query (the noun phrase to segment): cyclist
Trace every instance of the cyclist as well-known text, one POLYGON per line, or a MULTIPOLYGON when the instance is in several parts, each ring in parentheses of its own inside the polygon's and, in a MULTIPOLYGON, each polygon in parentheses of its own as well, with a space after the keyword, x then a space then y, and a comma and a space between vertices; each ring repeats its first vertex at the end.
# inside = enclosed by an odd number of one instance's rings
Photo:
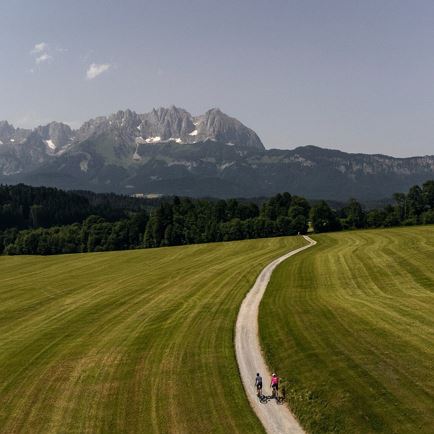
POLYGON ((273 373, 271 378, 271 382, 270 387, 271 387, 273 392, 273 396, 278 397, 278 391, 279 379, 275 373, 273 373))
POLYGON ((255 385, 257 390, 257 395, 259 398, 262 394, 262 378, 258 372, 256 375, 255 381, 255 385))

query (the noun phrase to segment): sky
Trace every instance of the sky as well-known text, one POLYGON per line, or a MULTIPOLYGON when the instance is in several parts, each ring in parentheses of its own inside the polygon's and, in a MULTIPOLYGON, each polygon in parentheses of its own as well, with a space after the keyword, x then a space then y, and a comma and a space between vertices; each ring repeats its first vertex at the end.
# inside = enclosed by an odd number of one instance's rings
POLYGON ((32 127, 55 120, 66 122, 77 128, 86 119, 129 108, 143 114, 155 107, 174 105, 185 108, 195 116, 213 107, 218 107, 256 131, 267 148, 292 148, 302 145, 314 145, 352 152, 381 153, 397 156, 434 154, 434 2, 430 0, 285 0, 164 0, 150 1, 128 0, 0 0, 0 119, 5 119, 17 126, 32 127))

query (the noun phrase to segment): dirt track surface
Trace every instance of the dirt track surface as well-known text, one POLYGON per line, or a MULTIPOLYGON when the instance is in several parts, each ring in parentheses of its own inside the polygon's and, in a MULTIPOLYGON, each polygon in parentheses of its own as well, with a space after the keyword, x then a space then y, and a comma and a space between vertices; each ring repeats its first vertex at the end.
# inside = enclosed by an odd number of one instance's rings
POLYGON ((259 306, 273 271, 279 264, 288 258, 316 244, 316 242, 307 236, 303 236, 309 244, 283 255, 269 264, 262 270, 255 283, 243 301, 238 314, 235 333, 235 344, 237 360, 242 381, 251 406, 263 425, 267 433, 271 434, 296 433, 305 433, 286 405, 278 405, 273 399, 266 404, 259 403, 254 384, 256 373, 259 372, 263 378, 263 391, 265 395, 271 395, 269 384, 271 373, 263 357, 260 346, 258 330, 258 316, 259 306))

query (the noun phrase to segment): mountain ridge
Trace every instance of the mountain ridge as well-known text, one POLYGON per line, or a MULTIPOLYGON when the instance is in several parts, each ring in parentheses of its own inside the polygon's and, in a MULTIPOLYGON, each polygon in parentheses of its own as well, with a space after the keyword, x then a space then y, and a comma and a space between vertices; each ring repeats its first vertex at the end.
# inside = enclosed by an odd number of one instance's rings
POLYGON ((311 198, 321 197, 332 200, 345 200, 351 197, 366 200, 382 199, 434 177, 434 155, 401 158, 378 154, 348 153, 339 150, 322 148, 313 145, 299 146, 293 149, 266 149, 254 131, 215 107, 202 115, 194 116, 184 109, 172 106, 142 114, 126 109, 112 114, 91 119, 75 130, 60 122, 53 122, 30 130, 15 128, 6 121, 0 122, 0 183, 24 182, 33 185, 55 186, 68 189, 86 189, 103 192, 176 194, 195 196, 240 197, 269 196, 282 191, 288 191, 311 198))

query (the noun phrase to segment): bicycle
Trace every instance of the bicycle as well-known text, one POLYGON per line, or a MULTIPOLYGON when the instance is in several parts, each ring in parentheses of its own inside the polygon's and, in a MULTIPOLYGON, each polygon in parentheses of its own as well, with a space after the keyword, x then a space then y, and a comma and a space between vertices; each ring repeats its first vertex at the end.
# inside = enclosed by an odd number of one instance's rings
POLYGON ((286 400, 286 388, 284 384, 283 386, 281 381, 280 385, 281 387, 281 391, 279 395, 279 386, 273 387, 272 385, 272 394, 269 398, 271 401, 271 399, 275 399, 277 404, 283 404, 286 400))
POLYGON ((272 388, 272 392, 271 399, 276 399, 276 401, 279 401, 279 399, 278 386, 277 385, 273 385, 272 388))
POLYGON ((286 400, 286 389, 284 385, 281 389, 281 394, 277 399, 276 397, 276 402, 279 404, 283 404, 286 400))
POLYGON ((259 401, 260 402, 264 404, 265 403, 267 403, 270 398, 263 394, 262 388, 262 384, 257 384, 256 387, 256 395, 259 401))

